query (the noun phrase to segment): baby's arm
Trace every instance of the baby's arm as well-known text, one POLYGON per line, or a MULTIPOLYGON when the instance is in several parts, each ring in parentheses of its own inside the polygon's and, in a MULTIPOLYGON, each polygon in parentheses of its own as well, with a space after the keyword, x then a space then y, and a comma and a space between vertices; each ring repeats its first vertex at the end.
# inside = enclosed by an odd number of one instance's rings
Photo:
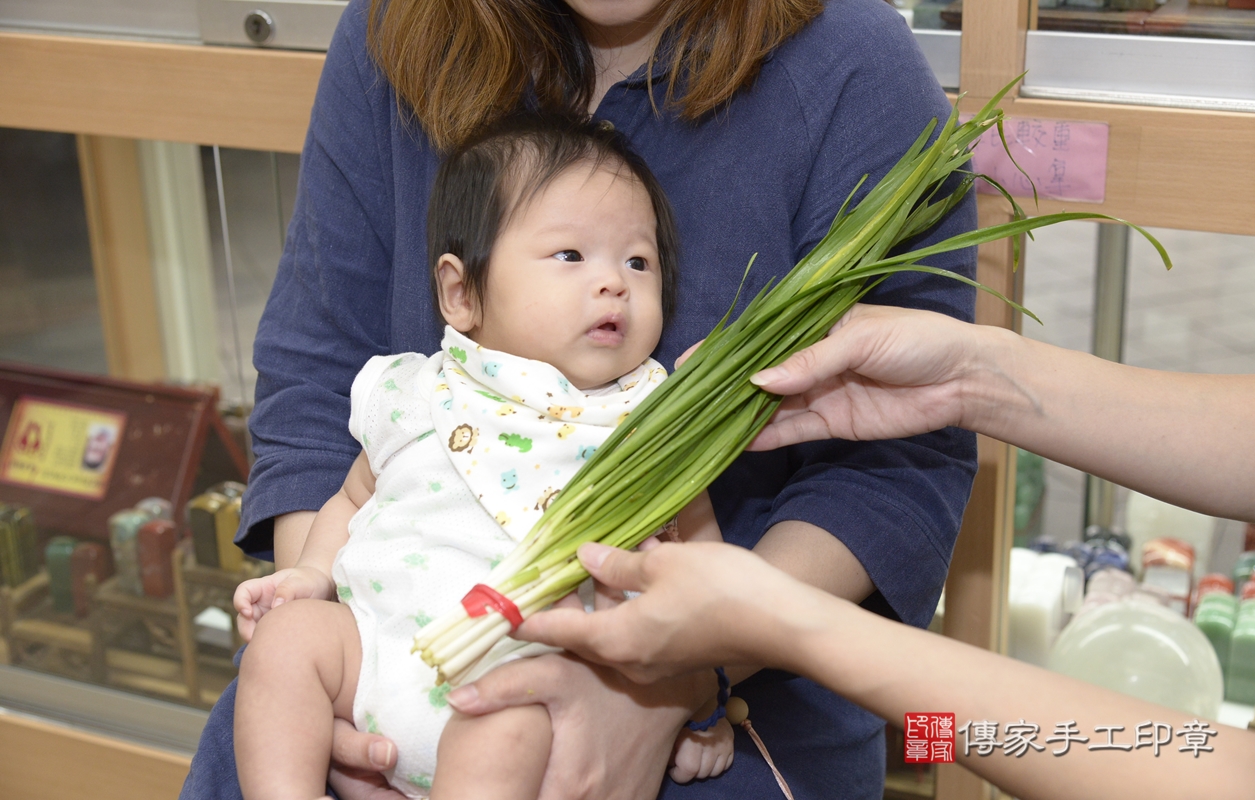
POLYGON ((314 569, 326 579, 327 598, 334 596, 334 586, 331 580, 331 568, 338 553, 348 541, 350 520, 374 494, 375 478, 363 450, 353 463, 340 490, 325 503, 316 516, 302 550, 295 569, 314 569))
POLYGON ((327 501, 316 515, 296 566, 261 578, 246 581, 237 588, 234 597, 239 633, 248 642, 259 619, 271 609, 290 600, 310 598, 330 600, 335 598, 335 589, 330 570, 337 554, 347 541, 349 521, 374 493, 375 479, 364 452, 354 461, 340 490, 327 501))
POLYGON ((722 537, 708 492, 704 491, 677 515, 679 540, 684 542, 697 541, 704 541, 723 542, 722 537))

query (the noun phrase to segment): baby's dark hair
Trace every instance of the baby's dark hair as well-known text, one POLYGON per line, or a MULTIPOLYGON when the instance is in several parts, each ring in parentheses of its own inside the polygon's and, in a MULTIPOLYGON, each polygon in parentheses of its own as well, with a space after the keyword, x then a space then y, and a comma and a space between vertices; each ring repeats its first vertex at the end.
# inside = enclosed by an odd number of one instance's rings
POLYGON ((438 171, 428 205, 427 233, 431 284, 436 309, 439 314, 439 280, 436 272, 441 255, 449 252, 464 263, 464 282, 471 297, 480 302, 484 299, 490 255, 495 242, 513 214, 568 168, 581 164, 625 170, 645 187, 654 210, 664 319, 669 319, 674 309, 677 287, 678 234, 672 208, 655 176, 622 135, 587 121, 546 114, 513 115, 487 128, 450 153, 438 171))

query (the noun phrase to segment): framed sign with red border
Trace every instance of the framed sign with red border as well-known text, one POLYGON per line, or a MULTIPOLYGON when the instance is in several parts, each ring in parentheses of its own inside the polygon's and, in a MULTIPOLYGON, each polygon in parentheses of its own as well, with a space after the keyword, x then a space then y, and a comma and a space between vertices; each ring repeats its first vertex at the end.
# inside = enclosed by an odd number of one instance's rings
POLYGON ((174 504, 178 514, 195 491, 224 480, 243 480, 247 475, 247 461, 217 412, 218 391, 213 387, 179 387, 140 383, 0 362, 0 501, 31 508, 40 531, 107 540, 107 517, 147 497, 163 497, 174 504))

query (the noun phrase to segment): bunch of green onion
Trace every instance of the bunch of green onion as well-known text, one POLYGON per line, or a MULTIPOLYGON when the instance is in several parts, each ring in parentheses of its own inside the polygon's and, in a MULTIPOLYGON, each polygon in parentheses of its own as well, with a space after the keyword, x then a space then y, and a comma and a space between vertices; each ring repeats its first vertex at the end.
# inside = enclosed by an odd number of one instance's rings
MULTIPOLYGON (((995 125, 1002 137, 1003 113, 997 106, 1013 81, 968 121, 959 123, 957 106, 930 145, 937 121, 933 120, 885 177, 852 209, 847 198, 823 240, 778 283, 764 288, 733 323, 727 314, 686 362, 623 422, 555 499, 521 544, 494 568, 485 583, 514 602, 524 618, 571 592, 588 576, 576 557, 577 547, 589 541, 630 549, 657 531, 706 488, 744 450, 770 418, 782 399, 748 382, 751 375, 820 340, 849 309, 889 275, 907 270, 946 276, 992 293, 1033 317, 1000 294, 961 275, 918 263, 932 255, 1002 239, 1061 221, 1112 217, 1093 213, 1058 213, 1029 219, 1003 188, 987 178, 1011 203, 1014 218, 1007 223, 958 235, 926 248, 891 255, 895 247, 929 230, 963 199, 979 176, 967 170, 972 145, 995 125)), ((496 610, 473 618, 460 606, 420 630, 413 648, 448 681, 457 685, 484 654, 512 628, 496 610)), ((1172 266, 1162 246, 1147 231, 1132 225, 1153 243, 1167 266, 1172 266)))

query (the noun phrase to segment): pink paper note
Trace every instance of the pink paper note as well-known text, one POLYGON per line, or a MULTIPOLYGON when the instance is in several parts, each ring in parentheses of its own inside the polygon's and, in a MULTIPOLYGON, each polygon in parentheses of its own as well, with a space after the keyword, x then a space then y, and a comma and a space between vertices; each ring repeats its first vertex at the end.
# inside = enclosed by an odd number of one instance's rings
MULTIPOLYGON (((1007 146, 1016 163, 1031 177, 1040 197, 1069 201, 1100 203, 1104 201, 1109 126, 1105 123, 1010 117, 1003 123, 1007 146)), ((1028 181, 1007 155, 994 127, 986 132, 972 149, 975 171, 988 175, 1017 197, 1032 197, 1033 191, 1028 181)), ((978 181, 978 192, 997 193, 987 182, 978 181)))

